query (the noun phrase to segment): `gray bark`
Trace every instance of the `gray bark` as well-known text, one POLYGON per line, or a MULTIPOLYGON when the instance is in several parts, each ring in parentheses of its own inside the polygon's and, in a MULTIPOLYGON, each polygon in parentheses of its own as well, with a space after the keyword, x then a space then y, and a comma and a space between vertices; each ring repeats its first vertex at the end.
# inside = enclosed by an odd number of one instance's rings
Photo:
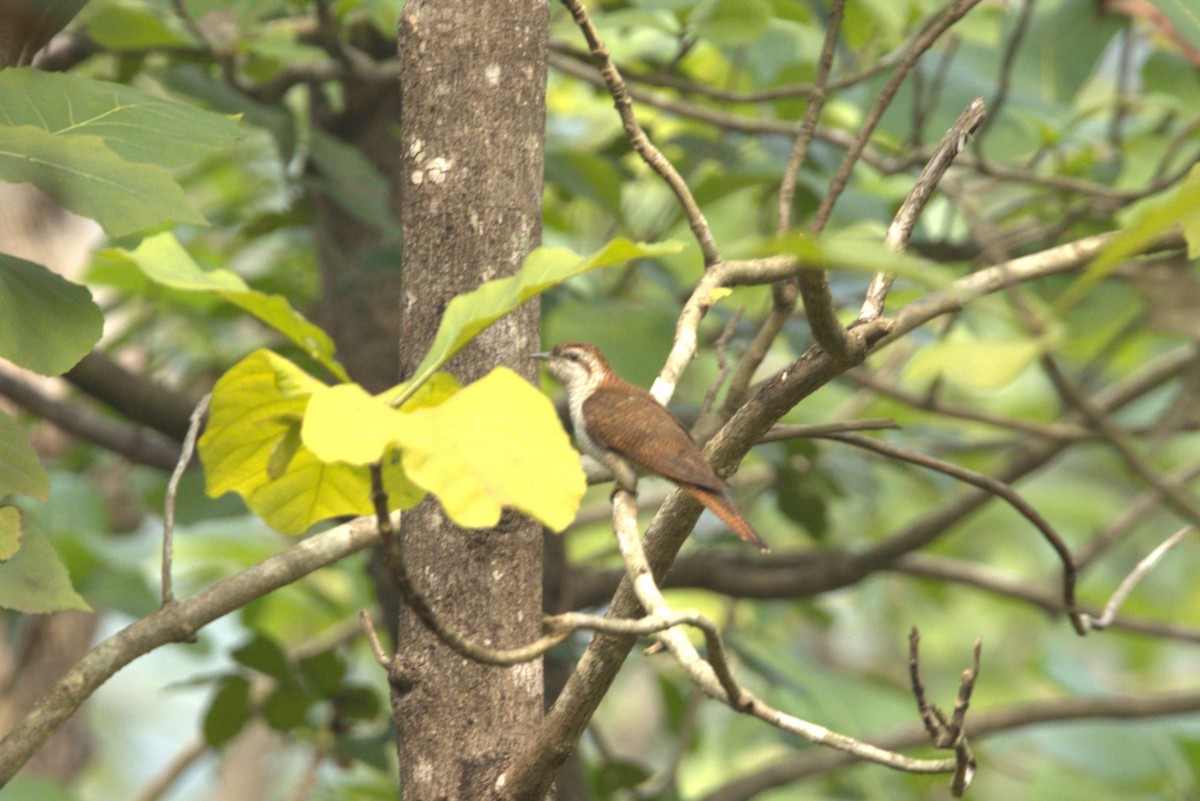
MULTIPOLYGON (((409 375, 431 343, 447 301, 487 280, 511 274, 540 240, 548 9, 543 0, 493 0, 485 4, 461 0, 410 0, 403 12, 399 32, 403 90, 400 201, 404 237, 400 361, 402 375, 409 375)), ((540 661, 504 669, 469 662, 440 644, 406 608, 400 614, 393 679, 393 707, 399 735, 401 787, 405 801, 475 801, 490 796, 496 780, 542 718, 543 675, 540 661)), ((500 648, 526 643, 541 633, 542 539, 538 524, 508 513, 496 530, 463 530, 451 524, 435 500, 429 499, 404 517, 400 534, 407 567, 418 589, 447 624, 481 643, 500 648)), ((486 331, 449 365, 462 382, 476 380, 501 363, 536 381, 536 367, 524 356, 538 348, 539 313, 532 303, 486 331)))

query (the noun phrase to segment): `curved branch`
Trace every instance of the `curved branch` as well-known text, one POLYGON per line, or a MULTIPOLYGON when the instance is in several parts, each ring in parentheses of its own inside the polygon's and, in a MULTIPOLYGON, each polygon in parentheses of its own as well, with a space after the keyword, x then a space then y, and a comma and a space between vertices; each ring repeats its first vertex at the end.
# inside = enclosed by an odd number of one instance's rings
POLYGON ((374 519, 366 516, 311 537, 227 579, 218 582, 188 599, 168 605, 141 619, 93 647, 12 729, 0 742, 0 787, 7 783, 62 722, 71 716, 85 700, 119 670, 140 656, 169 643, 191 641, 202 627, 258 598, 352 554, 375 545, 379 540, 374 519))
MULTIPOLYGON (((972 715, 971 736, 975 740, 1037 725, 1099 719, 1125 720, 1188 714, 1200 711, 1200 691, 1042 701, 986 712, 977 712, 972 715)), ((771 789, 780 787, 860 761, 850 754, 831 751, 810 750, 779 761, 733 781, 702 797, 699 801, 748 801, 771 789)), ((884 747, 898 749, 915 747, 926 741, 928 736, 922 726, 907 726, 879 737, 877 741, 884 747)))

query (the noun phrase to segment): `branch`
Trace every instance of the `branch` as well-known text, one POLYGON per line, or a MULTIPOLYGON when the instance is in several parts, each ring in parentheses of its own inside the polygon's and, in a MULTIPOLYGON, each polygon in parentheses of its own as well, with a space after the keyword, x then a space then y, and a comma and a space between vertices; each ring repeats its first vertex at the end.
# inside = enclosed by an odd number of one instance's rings
POLYGON ((51 396, 7 369, 0 369, 0 394, 71 435, 108 449, 136 463, 143 464, 162 470, 171 470, 178 461, 179 451, 175 443, 154 431, 102 417, 79 403, 60 400, 51 396))
MULTIPOLYGON (((1131 695, 1110 697, 1045 700, 972 715, 972 737, 977 740, 992 735, 1037 725, 1099 719, 1125 720, 1188 714, 1200 711, 1200 690, 1137 696, 1131 695)), ((768 791, 860 761, 855 755, 825 750, 811 750, 797 753, 733 781, 702 797, 699 801, 749 801, 768 791)), ((927 741, 928 735, 922 725, 905 727, 879 737, 878 742, 885 747, 896 749, 916 747, 927 741)))
POLYGON ((6 784, 33 754, 76 709, 115 673, 138 657, 169 643, 191 641, 203 626, 281 587, 296 581, 321 568, 374 545, 379 541, 373 518, 360 518, 308 538, 244 571, 215 584, 187 599, 162 608, 139 620, 95 646, 0 740, 0 786, 6 784))
MULTIPOLYGON (((619 635, 594 637, 540 728, 505 774, 507 783, 499 795, 511 801, 540 801, 549 789, 550 779, 568 756, 634 643, 633 637, 619 635)), ((720 473, 730 474, 741 459, 783 415, 810 393, 848 369, 816 348, 764 383, 755 394, 704 447, 705 455, 720 473)), ((950 288, 900 310, 896 318, 903 323, 891 331, 873 322, 854 328, 854 334, 867 338, 875 349, 941 314, 958 309, 964 302, 1020 281, 1078 268, 1110 239, 1111 234, 1090 241, 1085 248, 1076 243, 997 266, 959 280, 950 288)), ((934 539, 945 529, 982 505, 992 495, 971 488, 909 526, 889 541, 860 554, 843 555, 835 576, 815 576, 814 581, 849 583, 934 539)), ((684 493, 673 492, 659 510, 645 535, 646 556, 657 580, 661 580, 699 516, 700 505, 684 493)), ((1164 355, 1096 399, 1111 408, 1117 408, 1177 374, 1195 359, 1189 346, 1164 355)), ((1062 443, 1043 443, 1022 450, 998 479, 1009 481, 1044 464, 1062 449, 1062 443)), ((607 617, 635 617, 641 608, 627 581, 622 581, 610 603, 607 617)), ((1153 242, 1151 247, 1183 247, 1183 237, 1178 232, 1153 242)))
MULTIPOLYGON (((857 135, 844 157, 810 223, 809 230, 815 237, 822 232, 873 132, 907 76, 922 55, 953 25, 982 0, 954 0, 914 41, 888 82, 872 104, 857 135)), ((860 341, 849 335, 838 320, 828 285, 828 276, 825 270, 806 270, 799 275, 799 287, 806 315, 815 340, 827 352, 837 360, 842 361, 855 358, 860 341)))
POLYGON ((1085 635, 1088 629, 1087 620, 1078 610, 1075 595, 1077 572, 1071 553, 1065 542, 1042 516, 1011 487, 1004 482, 994 478, 933 457, 856 434, 826 434, 821 437, 871 450, 880 454, 949 475, 1003 499, 1036 528, 1053 548, 1062 563, 1063 578, 1062 583, 1063 603, 1077 633, 1085 635))
POLYGON ((1094 629, 1103 629, 1111 625, 1117 610, 1137 585, 1157 564, 1168 552, 1179 544, 1184 538, 1195 530, 1192 526, 1185 526, 1157 547, 1141 560, 1119 585, 1104 608, 1102 614, 1090 622, 1094 629))
POLYGON ((828 13, 825 36, 821 52, 817 62, 817 72, 803 117, 783 173, 777 208, 776 235, 781 237, 785 235, 790 227, 796 179, 806 159, 807 153, 815 134, 818 122, 826 100, 829 76, 838 40, 846 0, 833 0, 828 13))
POLYGON ((648 166, 662 177, 677 197, 703 254, 706 268, 720 262, 720 255, 708 224, 686 183, 666 157, 653 145, 639 124, 633 112, 631 96, 609 52, 580 0, 563 0, 588 43, 593 61, 603 78, 632 145, 648 166))
POLYGON ((940 749, 954 749, 956 757, 956 767, 951 782, 951 792, 956 797, 961 797, 969 786, 976 770, 976 762, 967 742, 964 727, 966 713, 974 686, 979 674, 982 642, 980 638, 975 641, 973 666, 963 672, 952 716, 948 721, 937 705, 928 704, 924 685, 920 677, 919 664, 919 630, 914 626, 910 633, 910 682, 920 716, 933 745, 940 749))
MULTIPOLYGON (((814 743, 853 753, 864 759, 895 769, 915 773, 940 773, 953 771, 956 763, 946 760, 918 760, 884 750, 774 709, 739 685, 728 663, 718 627, 710 620, 702 625, 709 657, 703 661, 687 638, 676 629, 663 630, 658 640, 672 653, 696 686, 709 696, 725 703, 736 711, 752 715, 784 731, 799 735, 814 743)), ((652 616, 665 617, 673 613, 659 591, 642 547, 637 525, 636 499, 629 491, 617 490, 613 496, 613 523, 629 580, 642 606, 652 616)))
MULTIPOLYGON (((976 98, 962 113, 945 134, 894 217, 886 233, 885 242, 893 252, 904 252, 919 216, 943 177, 965 146, 972 133, 982 125, 987 115, 982 98, 976 98)), ((857 320, 866 322, 882 315, 885 299, 896 276, 886 273, 878 273, 872 278, 857 320)))
MULTIPOLYGON (((389 514, 387 493, 383 485, 381 466, 376 463, 371 465, 372 499, 376 512, 375 519, 388 568, 393 581, 403 600, 413 611, 430 632, 455 652, 474 661, 495 666, 509 666, 535 660, 570 636, 570 631, 554 632, 529 644, 510 649, 493 649, 477 644, 443 624, 424 597, 416 590, 406 569, 401 543, 389 514)), ((371 645, 378 659, 383 652, 375 640, 371 645)))
MULTIPOLYGON (((1119 232, 1111 232, 1091 236, 1014 259, 977 271, 955 281, 947 289, 934 292, 900 309, 894 316, 895 328, 874 345, 873 350, 878 350, 895 341, 914 329, 940 316, 961 310, 970 302, 985 295, 1042 278, 1071 272, 1090 262, 1119 232)), ((1180 230, 1174 230, 1148 243, 1141 252, 1145 254, 1178 249, 1187 246, 1180 230)))
POLYGON ((1148 458, 1141 454, 1134 443, 1112 421, 1076 384, 1065 376, 1051 357, 1047 356, 1042 359, 1042 363, 1053 384, 1065 400, 1074 407, 1095 427, 1134 472, 1161 495, 1164 502, 1177 514, 1196 525, 1200 525, 1200 505, 1182 488, 1166 480, 1148 458))
POLYGON ((192 413, 189 430, 184 440, 178 462, 169 480, 165 497, 163 527, 163 542, 161 566, 161 589, 162 603, 165 607, 175 602, 172 580, 173 542, 176 500, 179 484, 187 467, 191 460, 202 423, 208 411, 212 395, 208 393, 201 399, 192 413))
POLYGON ((126 368, 101 351, 92 351, 63 376, 81 391, 110 407, 130 420, 158 431, 178 442, 182 441, 188 431, 190 416, 197 402, 183 394, 148 379, 126 368))
MULTIPOLYGON (((885 569, 900 573, 968 586, 1031 605, 1056 616, 1064 612, 1060 589, 1046 589, 1031 583, 1027 577, 1012 576, 977 563, 923 553, 910 553, 899 558, 885 569)), ((1115 616, 1108 627, 1147 636, 1200 645, 1200 629, 1169 622, 1115 616)), ((1103 614, 1097 608, 1086 605, 1080 608, 1090 622, 1103 614)))

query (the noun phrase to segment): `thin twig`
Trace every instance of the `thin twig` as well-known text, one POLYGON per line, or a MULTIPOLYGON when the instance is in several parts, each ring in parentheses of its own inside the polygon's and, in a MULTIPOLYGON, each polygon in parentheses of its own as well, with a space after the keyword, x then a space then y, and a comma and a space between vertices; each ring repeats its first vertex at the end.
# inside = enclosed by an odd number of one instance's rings
POLYGON ((931 22, 911 44, 889 80, 869 109, 857 134, 848 150, 814 216, 810 229, 815 236, 823 230, 831 215, 834 206, 848 182, 854 167, 862 155, 871 136, 886 110, 890 105, 904 80, 925 52, 981 0, 956 0, 944 8, 940 14, 931 22))
POLYGON ((976 762, 965 737, 964 724, 969 702, 980 669, 981 639, 975 640, 973 666, 963 672, 952 716, 948 721, 937 706, 927 703, 925 688, 920 676, 919 665, 919 633, 917 627, 913 626, 909 636, 910 650, 909 662, 911 687, 918 707, 919 716, 935 748, 956 750, 956 768, 951 779, 951 792, 956 797, 961 797, 970 784, 976 770, 976 762))
POLYGON ((212 397, 209 392, 197 404, 191 415, 189 429, 183 443, 179 459, 168 483, 164 504, 163 543, 161 566, 162 604, 165 606, 175 602, 172 581, 173 539, 176 499, 180 482, 191 460, 202 423, 207 413, 212 397))
POLYGON ((783 173, 777 208, 776 235, 782 237, 790 227, 796 181, 814 137, 827 95, 827 86, 839 35, 846 0, 833 0, 829 9, 823 46, 817 61, 817 72, 803 117, 783 173))
MULTIPOLYGON (((895 215, 885 237, 885 244, 894 252, 899 253, 905 251, 916 221, 957 155, 961 153, 972 133, 980 127, 986 117, 986 111, 982 98, 976 98, 960 115, 956 121, 947 131, 915 182, 913 188, 895 215)), ((878 273, 872 278, 858 317, 859 322, 874 319, 882 315, 885 299, 896 276, 889 273, 878 273)))
MULTIPOLYGON (((1000 67, 996 89, 989 104, 992 110, 993 119, 999 119, 999 115, 1007 101, 1011 87, 1013 71, 1016 63, 1016 56, 1025 37, 1035 4, 1033 0, 1021 1, 1021 6, 1013 32, 1006 45, 1000 67)), ((978 158, 984 160, 983 143, 991 127, 985 123, 979 131, 974 144, 974 151, 978 158)))
MULTIPOLYGON (((1154 488, 1149 488, 1141 493, 1130 502, 1126 504, 1120 514, 1100 529, 1090 541, 1080 549, 1076 556, 1077 566, 1081 572, 1085 569, 1099 556, 1126 535, 1152 512, 1156 511, 1161 503, 1162 495, 1154 488)), ((1200 462, 1165 476, 1170 485, 1182 488, 1192 481, 1200 477, 1200 462)))
POLYGON ((1043 536, 1055 551, 1062 563, 1063 577, 1063 602, 1074 627, 1081 636, 1087 633, 1087 624, 1082 614, 1078 610, 1075 596, 1076 568, 1069 549, 1061 537, 1036 509, 1007 484, 997 479, 930 456, 864 436, 853 434, 826 434, 821 437, 868 449, 880 454, 946 474, 984 490, 1004 500, 1031 523, 1043 536))
MULTIPOLYGON (((698 615, 705 623, 700 626, 705 635, 708 660, 701 659, 688 639, 675 629, 665 629, 659 636, 659 641, 670 651, 692 680, 705 694, 728 705, 737 711, 752 715, 782 730, 797 734, 812 742, 856 754, 861 758, 895 769, 915 773, 950 773, 956 769, 955 760, 917 760, 884 750, 774 709, 738 684, 727 661, 718 626, 698 615)), ((619 489, 613 495, 613 522, 629 579, 643 607, 652 615, 667 615, 669 608, 658 589, 642 546, 636 522, 636 500, 631 493, 619 489)))
POLYGON ((388 509, 387 494, 383 485, 381 467, 377 463, 371 466, 372 498, 376 514, 376 520, 391 576, 402 598, 427 628, 445 644, 461 655, 481 663, 500 666, 508 666, 531 661, 562 642, 570 635, 569 631, 557 632, 544 636, 529 644, 511 649, 492 649, 474 643, 443 624, 423 596, 416 590, 406 570, 400 540, 393 527, 388 509))
POLYGON ((799 438, 817 438, 837 434, 873 430, 898 429, 902 428, 893 419, 860 419, 841 422, 817 424, 776 424, 760 439, 762 443, 799 438))
POLYGON ((726 352, 727 345, 732 338, 743 315, 743 309, 739 307, 727 322, 721 334, 716 341, 714 347, 718 365, 718 372, 706 394, 701 406, 700 414, 701 418, 709 414, 716 397, 727 376, 729 369, 726 352))
POLYGON ((1191 525, 1182 528, 1158 546, 1139 562, 1136 566, 1122 581, 1105 606, 1100 616, 1090 621, 1093 629, 1104 629, 1111 624, 1119 607, 1142 579, 1147 575, 1168 552, 1179 544, 1184 538, 1195 530, 1191 525))
POLYGON ((372 652, 378 664, 386 670, 390 669, 393 660, 387 654, 380 641, 373 616, 366 610, 360 610, 359 619, 362 630, 367 639, 372 652))
MULTIPOLYGON (((812 236, 819 236, 831 216, 834 207, 848 183, 852 172, 866 147, 871 135, 894 98, 904 80, 922 55, 953 25, 982 0, 954 0, 942 13, 914 42, 868 111, 858 133, 834 175, 809 226, 812 236)), ((806 315, 815 340, 825 351, 838 360, 851 358, 861 343, 850 335, 838 320, 828 284, 828 276, 825 270, 806 270, 799 275, 800 291, 806 315)))
POLYGON ((1046 373, 1061 396, 1081 413, 1100 433, 1140 478, 1161 494, 1165 503, 1180 516, 1194 524, 1200 525, 1200 505, 1182 488, 1174 485, 1163 477, 1154 465, 1138 449, 1135 443, 1113 423, 1111 419, 1085 392, 1066 376, 1051 356, 1044 356, 1041 361, 1046 373))
POLYGON ((683 210, 703 255, 706 268, 720 262, 719 251, 707 222, 685 181, 670 162, 649 139, 639 124, 633 111, 630 94, 608 50, 580 0, 563 0, 588 43, 593 61, 604 80, 632 145, 648 166, 663 178, 676 196, 683 210))

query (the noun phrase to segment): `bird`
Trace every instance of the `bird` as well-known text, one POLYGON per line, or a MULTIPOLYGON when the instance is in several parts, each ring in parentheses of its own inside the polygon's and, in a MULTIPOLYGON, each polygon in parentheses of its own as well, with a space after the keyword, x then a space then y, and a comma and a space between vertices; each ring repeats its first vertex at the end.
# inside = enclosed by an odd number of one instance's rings
POLYGON ((726 523, 740 538, 766 552, 770 548, 734 506, 728 495, 728 485, 713 469, 688 431, 679 419, 642 387, 629 383, 614 371, 597 347, 586 343, 569 341, 560 343, 547 352, 531 354, 531 358, 543 361, 548 371, 564 385, 576 440, 582 452, 593 457, 612 472, 617 488, 636 494, 637 470, 667 478, 687 492, 726 523))

